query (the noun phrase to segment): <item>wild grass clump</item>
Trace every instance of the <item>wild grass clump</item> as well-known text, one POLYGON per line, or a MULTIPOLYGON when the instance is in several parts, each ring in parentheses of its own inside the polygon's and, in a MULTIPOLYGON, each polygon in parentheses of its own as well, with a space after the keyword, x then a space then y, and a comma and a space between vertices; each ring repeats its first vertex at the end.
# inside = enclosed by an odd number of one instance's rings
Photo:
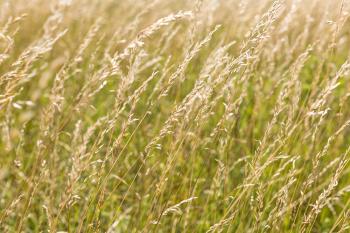
POLYGON ((7 232, 302 232, 349 232, 350 202, 350 52, 349 20, 350 2, 343 0, 227 0, 223 1, 211 0, 186 1, 182 0, 50 0, 3 0, 0 6, 0 232, 7 232))

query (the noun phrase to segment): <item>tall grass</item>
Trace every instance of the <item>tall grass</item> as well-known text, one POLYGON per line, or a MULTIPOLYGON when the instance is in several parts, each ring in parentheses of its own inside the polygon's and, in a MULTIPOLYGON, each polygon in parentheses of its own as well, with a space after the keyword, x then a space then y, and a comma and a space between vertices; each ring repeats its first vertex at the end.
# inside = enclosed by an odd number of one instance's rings
POLYGON ((350 232, 350 109, 350 54, 349 18, 350 2, 345 0, 199 0, 195 1, 175 0, 49 0, 2 0, 0 7, 0 232, 277 232, 350 232))

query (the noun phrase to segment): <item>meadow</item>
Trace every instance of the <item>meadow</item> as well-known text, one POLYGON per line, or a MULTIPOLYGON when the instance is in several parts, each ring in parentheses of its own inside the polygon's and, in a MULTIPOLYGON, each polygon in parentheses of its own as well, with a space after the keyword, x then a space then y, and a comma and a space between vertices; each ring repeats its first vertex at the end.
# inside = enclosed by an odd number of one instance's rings
POLYGON ((0 232, 80 232, 134 233, 145 232, 177 233, 182 232, 293 233, 350 232, 350 12, 350 0, 108 0, 0 0, 0 232))

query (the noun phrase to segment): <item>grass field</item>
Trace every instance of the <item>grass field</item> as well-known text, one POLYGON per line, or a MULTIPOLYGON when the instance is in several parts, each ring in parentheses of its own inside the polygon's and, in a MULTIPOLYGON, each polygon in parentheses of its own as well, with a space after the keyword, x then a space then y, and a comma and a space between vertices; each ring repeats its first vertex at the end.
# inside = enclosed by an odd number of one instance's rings
POLYGON ((0 5, 0 232, 103 232, 112 233, 135 232, 238 232, 310 233, 329 232, 350 232, 350 20, 350 0, 75 0, 1 0, 0 5))

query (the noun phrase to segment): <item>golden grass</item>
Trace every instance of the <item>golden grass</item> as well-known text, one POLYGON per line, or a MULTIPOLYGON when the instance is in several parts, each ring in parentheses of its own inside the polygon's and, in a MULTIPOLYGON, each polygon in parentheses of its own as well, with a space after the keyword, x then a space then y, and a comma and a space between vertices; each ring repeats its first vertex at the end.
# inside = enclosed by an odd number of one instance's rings
POLYGON ((349 17, 350 3, 345 0, 199 0, 195 1, 175 0, 49 0, 3 0, 0 6, 0 232, 277 232, 350 232, 350 178, 348 162, 350 157, 350 105, 349 58, 350 44, 349 17))

